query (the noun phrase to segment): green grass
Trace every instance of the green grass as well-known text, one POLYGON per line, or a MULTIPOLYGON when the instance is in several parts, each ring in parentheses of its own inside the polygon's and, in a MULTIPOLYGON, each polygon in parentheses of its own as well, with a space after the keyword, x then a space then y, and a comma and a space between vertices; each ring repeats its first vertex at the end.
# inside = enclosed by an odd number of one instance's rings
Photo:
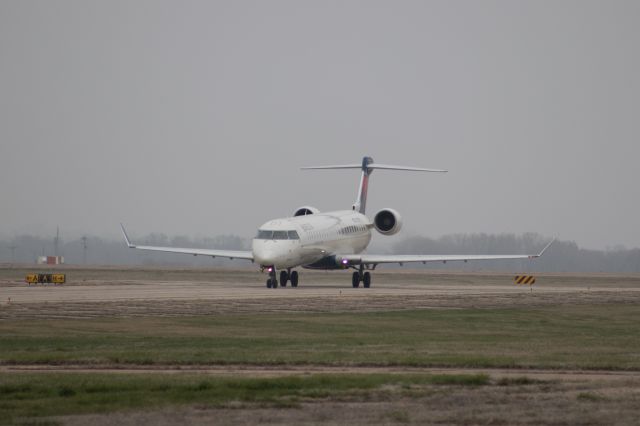
POLYGON ((301 401, 330 398, 363 397, 369 392, 380 390, 383 386, 408 387, 432 385, 445 385, 478 386, 490 384, 486 375, 406 375, 402 374, 289 376, 274 378, 230 378, 210 377, 185 374, 113 374, 85 373, 50 374, 26 373, 0 375, 0 422, 10 423, 26 418, 89 413, 101 413, 172 405, 199 404, 215 407, 235 402, 284 407, 294 407, 301 401))
MULTIPOLYGON (((535 309, 427 310, 394 312, 303 314, 299 313, 236 315, 166 318, 153 317, 68 320, 0 321, 0 364, 76 364, 123 367, 139 365, 222 365, 229 364, 262 365, 361 365, 640 369, 640 305, 619 305, 563 306, 535 309)), ((435 386, 510 386, 539 385, 539 381, 524 377, 507 378, 492 382, 484 375, 366 374, 333 374, 268 378, 232 378, 185 373, 177 374, 103 374, 97 373, 5 373, 0 376, 0 423, 55 424, 49 416, 145 409, 180 405, 233 406, 240 404, 292 407, 309 400, 384 398, 386 394, 418 397, 435 386)), ((411 422, 409 412, 393 410, 384 415, 384 421, 411 422)), ((602 400, 598 393, 584 392, 574 397, 585 404, 602 400)))
POLYGON ((539 380, 533 379, 526 376, 520 376, 518 377, 505 377, 498 380, 496 384, 499 386, 519 386, 539 384, 544 382, 539 380))
POLYGON ((576 398, 578 401, 585 402, 603 402, 608 400, 607 398, 593 392, 579 392, 576 398))
POLYGON ((163 365, 249 364, 272 365, 310 364, 327 365, 389 365, 414 366, 575 368, 592 369, 640 369, 640 305, 563 306, 537 309, 429 310, 367 313, 285 314, 266 314, 165 318, 109 318, 74 320, 8 320, 0 322, 0 364, 163 365))

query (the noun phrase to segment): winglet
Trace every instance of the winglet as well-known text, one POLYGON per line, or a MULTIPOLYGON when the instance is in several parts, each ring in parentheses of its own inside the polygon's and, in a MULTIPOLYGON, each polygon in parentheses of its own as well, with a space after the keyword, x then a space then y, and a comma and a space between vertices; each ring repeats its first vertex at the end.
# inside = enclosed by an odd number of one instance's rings
POLYGON ((135 248, 136 246, 130 242, 130 240, 122 223, 120 223, 123 235, 126 243, 129 248, 135 248))
POLYGON ((541 251, 538 255, 534 256, 537 257, 541 257, 548 248, 555 242, 557 237, 554 237, 541 251))

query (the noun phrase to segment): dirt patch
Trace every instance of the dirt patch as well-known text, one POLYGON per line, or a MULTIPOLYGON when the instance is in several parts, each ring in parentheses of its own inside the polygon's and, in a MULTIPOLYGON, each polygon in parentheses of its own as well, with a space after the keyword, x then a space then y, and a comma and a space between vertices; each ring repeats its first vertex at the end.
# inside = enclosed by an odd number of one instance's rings
POLYGON ((640 371, 582 370, 525 369, 521 368, 496 369, 492 368, 461 368, 382 366, 330 366, 316 365, 294 366, 244 365, 224 365, 200 366, 178 365, 150 366, 124 366, 50 365, 0 365, 0 373, 51 373, 55 372, 76 373, 139 374, 194 374, 211 376, 256 377, 275 377, 320 374, 445 374, 466 374, 471 375, 484 374, 496 381, 526 377, 539 381, 568 382, 640 382, 640 371))

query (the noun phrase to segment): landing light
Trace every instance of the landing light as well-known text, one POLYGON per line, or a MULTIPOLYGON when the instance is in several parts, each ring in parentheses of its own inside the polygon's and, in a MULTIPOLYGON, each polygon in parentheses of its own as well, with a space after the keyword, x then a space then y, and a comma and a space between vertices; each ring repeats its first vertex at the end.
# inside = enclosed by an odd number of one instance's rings
POLYGON ((348 264, 348 260, 346 259, 342 259, 342 263, 343 265, 347 265, 348 264))

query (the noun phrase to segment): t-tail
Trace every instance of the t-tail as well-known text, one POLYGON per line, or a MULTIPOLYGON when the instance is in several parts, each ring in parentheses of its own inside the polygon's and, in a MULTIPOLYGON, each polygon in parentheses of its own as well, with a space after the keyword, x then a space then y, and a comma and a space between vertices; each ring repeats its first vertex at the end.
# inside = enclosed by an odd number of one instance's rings
POLYGON ((368 188, 369 178, 374 169, 380 169, 410 171, 433 172, 447 172, 446 170, 436 169, 431 169, 411 167, 391 165, 381 164, 375 163, 371 157, 364 157, 361 164, 336 165, 303 167, 301 169, 305 170, 310 169, 361 169, 362 171, 357 197, 355 202, 352 207, 353 210, 356 210, 362 214, 365 214, 368 188))

